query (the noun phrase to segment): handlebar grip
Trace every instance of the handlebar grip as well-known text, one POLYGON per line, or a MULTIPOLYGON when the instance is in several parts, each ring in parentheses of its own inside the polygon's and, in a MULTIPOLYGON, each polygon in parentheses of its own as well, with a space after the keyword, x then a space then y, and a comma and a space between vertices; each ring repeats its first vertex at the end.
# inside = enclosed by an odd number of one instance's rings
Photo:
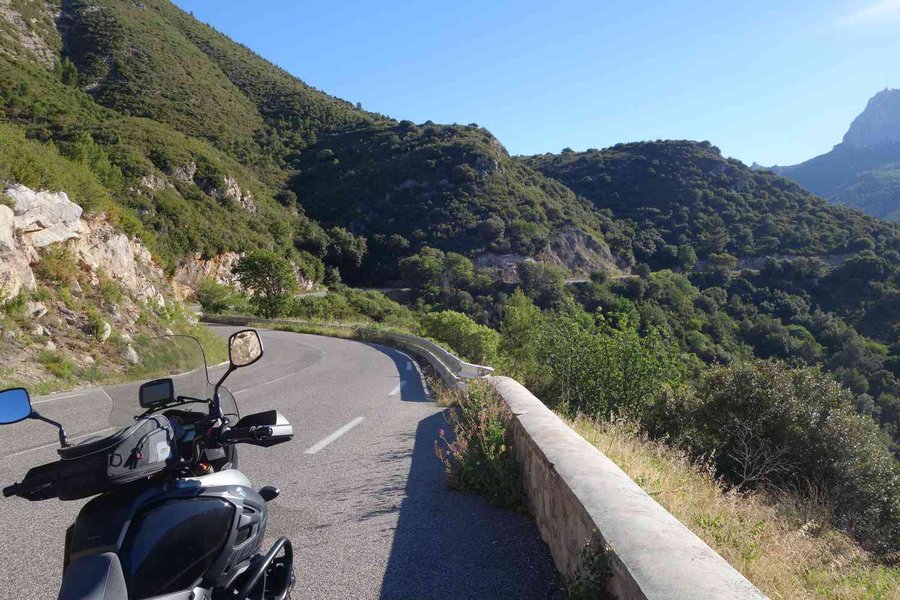
POLYGON ((20 486, 17 482, 9 486, 4 487, 2 492, 4 497, 9 497, 17 495, 20 490, 20 486))
POLYGON ((238 442, 253 441, 259 440, 273 435, 273 431, 272 427, 266 426, 254 426, 245 428, 232 428, 220 434, 220 441, 236 443, 238 442))

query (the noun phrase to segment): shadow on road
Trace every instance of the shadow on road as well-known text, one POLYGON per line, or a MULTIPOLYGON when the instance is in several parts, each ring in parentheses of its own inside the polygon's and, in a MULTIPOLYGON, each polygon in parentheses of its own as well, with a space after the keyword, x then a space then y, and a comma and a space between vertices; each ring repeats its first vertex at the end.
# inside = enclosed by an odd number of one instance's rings
POLYGON ((434 452, 434 443, 441 428, 446 426, 443 415, 438 413, 419 422, 415 436, 411 465, 380 597, 384 600, 443 598, 539 599, 559 598, 558 579, 548 549, 541 539, 534 523, 523 514, 493 508, 477 497, 460 494, 446 489, 442 467, 434 452))
POLYGON ((369 346, 388 356, 395 363, 399 376, 399 386, 400 384, 399 396, 402 401, 413 402, 425 402, 429 400, 427 392, 424 388, 422 380, 414 362, 408 355, 389 347, 371 343, 365 343, 369 346))

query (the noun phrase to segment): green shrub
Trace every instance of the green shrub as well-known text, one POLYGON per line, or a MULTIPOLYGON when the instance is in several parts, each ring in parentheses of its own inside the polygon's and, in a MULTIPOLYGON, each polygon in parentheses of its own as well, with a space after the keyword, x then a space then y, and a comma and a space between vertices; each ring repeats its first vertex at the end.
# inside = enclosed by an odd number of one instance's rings
POLYGON ((607 586, 612 574, 609 558, 610 550, 595 529, 593 536, 581 549, 578 554, 575 572, 566 585, 566 600, 606 600, 613 597, 607 592, 607 586))
POLYGON ((44 254, 34 270, 37 275, 43 279, 55 282, 59 284, 68 285, 75 281, 78 271, 77 264, 72 254, 68 249, 59 245, 55 245, 44 254))
POLYGON ((101 273, 98 278, 99 280, 98 290, 101 296, 108 305, 117 304, 122 300, 123 294, 121 287, 115 281, 101 273))
POLYGON ((12 318, 17 319, 24 317, 26 304, 30 297, 28 293, 23 291, 15 296, 4 301, 0 305, 0 309, 3 313, 12 318))
POLYGON ((734 484, 744 487, 813 489, 826 495, 835 508, 834 523, 856 536, 866 547, 883 552, 896 552, 900 547, 900 466, 879 438, 879 429, 870 417, 855 414, 852 394, 819 369, 793 370, 779 362, 755 361, 728 366, 714 366, 705 371, 695 386, 664 392, 646 414, 644 423, 653 435, 668 437, 674 444, 690 449, 696 456, 712 456, 718 473, 734 484))
POLYGON ((447 344, 464 359, 481 364, 488 364, 496 360, 500 338, 499 334, 490 328, 477 323, 464 314, 449 310, 435 313, 429 313, 421 317, 420 322, 424 335, 447 344))
POLYGON ((92 336, 99 338, 105 329, 105 321, 98 311, 93 307, 89 307, 85 312, 87 319, 88 328, 92 336))
POLYGON ((241 304, 242 300, 231 286, 222 284, 211 278, 204 278, 199 284, 196 293, 196 298, 204 313, 217 314, 226 312, 241 304))
POLYGON ((494 505, 506 507, 521 507, 523 490, 518 468, 513 457, 507 424, 511 416, 509 410, 492 387, 484 382, 473 382, 467 391, 458 395, 456 405, 449 408, 445 414, 452 431, 449 435, 442 429, 435 443, 435 453, 443 464, 451 487, 460 491, 482 495, 494 505))
POLYGON ((680 382, 683 376, 683 369, 677 347, 657 329, 651 327, 646 335, 641 335, 635 327, 625 322, 614 328, 601 316, 593 317, 573 307, 545 319, 538 332, 536 368, 545 370, 552 378, 551 388, 541 391, 545 397, 554 398, 571 414, 584 413, 598 417, 620 415, 636 418, 643 412, 645 404, 665 387, 680 382))
POLYGON ((75 365, 71 360, 54 351, 48 349, 40 352, 37 356, 37 361, 45 367, 50 372, 59 379, 70 380, 75 376, 75 365))

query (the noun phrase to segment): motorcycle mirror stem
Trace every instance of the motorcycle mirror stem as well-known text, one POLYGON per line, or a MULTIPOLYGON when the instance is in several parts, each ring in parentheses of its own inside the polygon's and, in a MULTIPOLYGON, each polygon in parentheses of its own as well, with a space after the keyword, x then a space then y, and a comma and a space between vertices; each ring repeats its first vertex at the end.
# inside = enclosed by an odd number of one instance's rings
POLYGON ((214 386, 211 410, 212 416, 219 418, 223 417, 220 406, 219 390, 221 386, 230 374, 238 368, 240 368, 230 363, 228 368, 221 378, 217 382, 214 386))
POLYGON ((45 422, 54 426, 57 427, 60 446, 64 448, 69 446, 69 445, 64 427, 59 423, 41 415, 33 409, 28 418, 45 422))
POLYGON ((14 424, 27 419, 32 419, 42 421, 57 427, 61 447, 65 448, 69 445, 64 428, 60 423, 42 416, 33 407, 28 392, 25 388, 11 388, 0 391, 0 424, 14 424))

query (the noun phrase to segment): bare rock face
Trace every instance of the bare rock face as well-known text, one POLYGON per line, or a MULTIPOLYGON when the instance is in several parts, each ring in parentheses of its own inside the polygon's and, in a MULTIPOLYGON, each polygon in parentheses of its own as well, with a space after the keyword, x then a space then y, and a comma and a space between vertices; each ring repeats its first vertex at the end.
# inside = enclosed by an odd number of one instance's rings
POLYGON ((171 174, 172 177, 186 183, 192 183, 197 170, 196 164, 192 162, 184 166, 174 168, 171 174))
POLYGON ((576 228, 570 228, 558 232, 549 242, 546 248, 534 258, 512 253, 508 254, 485 253, 478 256, 473 260, 474 266, 481 269, 492 269, 500 272, 502 280, 507 283, 517 283, 519 279, 519 268, 523 263, 536 261, 557 265, 576 275, 586 275, 595 270, 601 270, 609 273, 618 274, 625 271, 625 266, 618 263, 607 245, 581 230, 576 228))
POLYGON ((26 19, 13 4, 10 0, 0 0, 0 20, 4 21, 9 29, 9 33, 16 37, 19 44, 24 51, 31 54, 41 62, 47 68, 53 67, 56 54, 44 39, 34 31, 30 22, 32 19, 26 19))
POLYGON ((473 263, 475 267, 481 269, 488 269, 499 271, 503 282, 508 283, 516 283, 519 281, 518 270, 519 266, 524 262, 529 259, 523 255, 512 253, 503 254, 491 253, 484 253, 474 258, 473 263))
POLYGON ((116 230, 105 220, 92 218, 86 221, 86 233, 73 243, 73 247, 80 264, 87 267, 95 279, 101 272, 117 281, 134 297, 144 301, 153 302, 160 306, 164 304, 164 297, 157 286, 162 287, 164 279, 162 271, 153 265, 149 250, 116 230))
POLYGON ((843 143, 853 147, 862 147, 893 144, 900 143, 900 90, 894 89, 885 89, 870 99, 865 109, 852 123, 843 139, 843 143))
POLYGON ((43 303, 39 302, 31 301, 26 302, 26 313, 30 319, 36 319, 41 317, 47 314, 48 308, 43 303))
POLYGON ((131 344, 128 344, 125 349, 122 353, 122 358, 129 363, 134 365, 139 363, 140 359, 138 354, 132 346, 131 344))
POLYGON ((184 300, 191 296, 197 289, 201 281, 208 278, 224 284, 237 286, 237 278, 232 274, 232 269, 240 258, 239 254, 232 252, 228 252, 205 260, 198 252, 180 265, 176 270, 172 280, 172 286, 176 296, 180 300, 184 300))
POLYGON ((592 236, 576 228, 570 228, 561 231, 552 237, 548 246, 538 257, 542 261, 556 264, 576 274, 588 274, 594 270, 599 270, 609 273, 618 274, 623 270, 616 260, 606 243, 598 240, 592 236))
POLYGON ((82 208, 71 201, 64 192, 37 192, 20 184, 16 184, 6 189, 6 194, 14 200, 15 228, 19 231, 25 245, 37 249, 78 237, 85 232, 84 224, 81 220, 82 208))
POLYGON ((146 188, 153 190, 159 190, 164 189, 169 185, 165 178, 154 173, 147 174, 141 178, 141 185, 146 188))
POLYGON ((221 190, 209 190, 208 193, 215 199, 228 201, 251 213, 256 213, 257 209, 256 205, 251 193, 242 189, 237 181, 229 176, 225 176, 225 187, 221 190))
POLYGON ((22 289, 33 290, 36 286, 35 278, 25 254, 20 247, 16 239, 15 230, 15 217, 13 212, 8 206, 0 205, 0 301, 15 297, 22 289))
POLYGON ((106 342, 109 338, 112 332, 111 325, 107 322, 103 320, 102 329, 97 336, 97 337, 100 342, 106 342))
POLYGON ((18 183, 6 188, 6 194, 14 201, 13 209, 0 205, 0 299, 12 298, 22 290, 34 290, 37 283, 31 268, 52 245, 65 244, 72 250, 80 265, 91 277, 93 283, 98 283, 101 272, 117 281, 134 297, 144 301, 164 303, 161 291, 166 286, 163 272, 153 265, 152 257, 147 249, 116 230, 104 219, 96 217, 83 217, 81 207, 70 201, 64 192, 35 191, 18 183))

